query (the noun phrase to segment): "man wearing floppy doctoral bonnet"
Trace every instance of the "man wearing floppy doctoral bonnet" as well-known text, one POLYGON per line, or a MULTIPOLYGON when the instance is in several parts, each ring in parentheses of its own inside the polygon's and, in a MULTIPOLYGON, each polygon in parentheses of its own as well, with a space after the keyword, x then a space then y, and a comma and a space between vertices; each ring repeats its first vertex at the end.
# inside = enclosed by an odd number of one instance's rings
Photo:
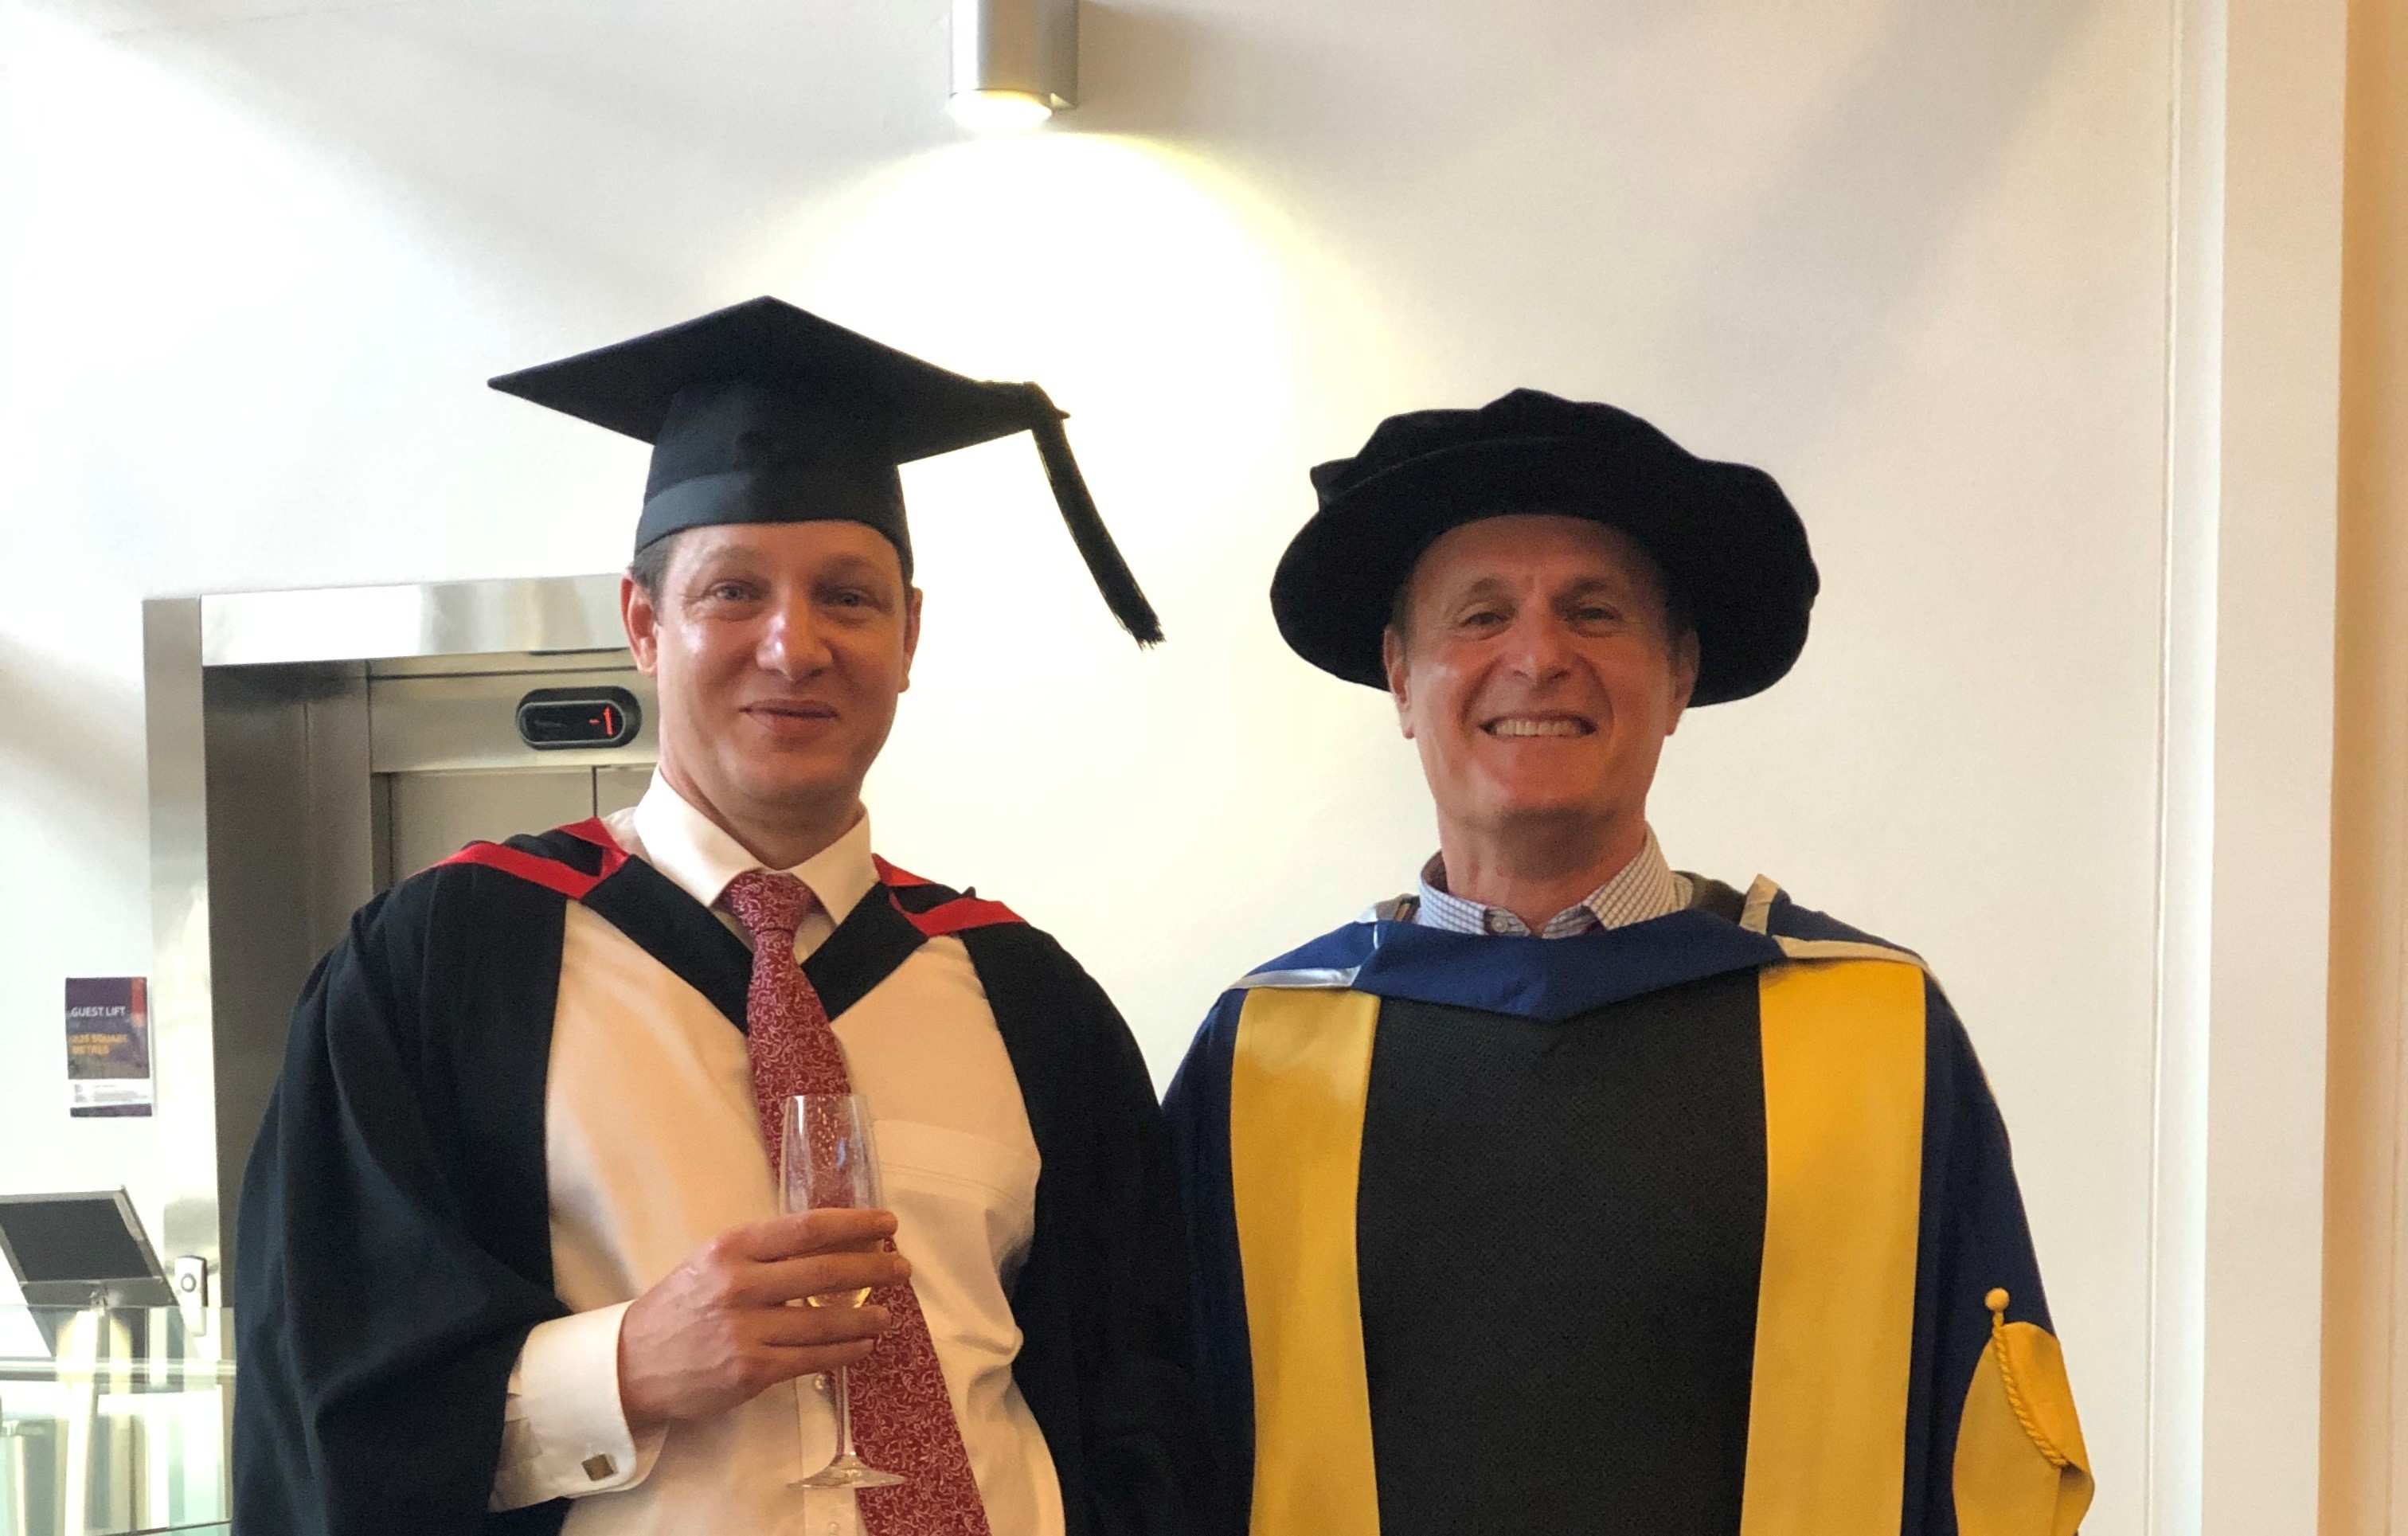
POLYGON ((1997 1107, 1950 1003, 1915 955, 1808 909, 1765 878, 1741 889, 1670 867, 1645 815, 1661 749, 1687 709, 1743 698, 1777 682, 1801 651, 1818 582, 1802 524, 1770 475, 1694 456, 1628 412, 1520 390, 1477 410, 1424 410, 1383 422, 1359 453, 1313 471, 1320 505, 1280 562, 1270 597, 1281 632, 1301 657, 1341 681, 1386 691, 1428 781, 1440 836, 1416 888, 1261 967, 1221 997, 1168 1098, 1192 1234, 1202 1388, 1245 1477, 1221 1519, 1255 1536, 1634 1531, 1658 1536, 2069 1536, 2088 1502, 2091 1481, 1997 1107))

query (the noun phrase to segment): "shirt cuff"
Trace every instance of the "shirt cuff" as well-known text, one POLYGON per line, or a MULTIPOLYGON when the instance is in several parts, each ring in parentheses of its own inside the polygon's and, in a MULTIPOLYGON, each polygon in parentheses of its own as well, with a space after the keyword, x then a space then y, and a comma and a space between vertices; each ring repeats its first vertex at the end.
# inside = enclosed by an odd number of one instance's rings
POLYGON ((502 1444, 490 1506, 494 1511, 512 1510, 554 1499, 624 1490, 642 1482, 658 1457, 665 1432, 634 1437, 624 1415, 618 1382, 618 1339, 626 1303, 538 1324, 529 1333, 509 1381, 502 1444))

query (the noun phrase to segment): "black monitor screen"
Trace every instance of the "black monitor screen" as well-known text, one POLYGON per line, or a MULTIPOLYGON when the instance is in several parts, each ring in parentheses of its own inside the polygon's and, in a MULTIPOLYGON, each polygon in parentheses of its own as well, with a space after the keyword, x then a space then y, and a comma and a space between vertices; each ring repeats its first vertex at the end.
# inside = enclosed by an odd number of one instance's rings
POLYGON ((22 1270, 23 1283, 140 1279, 152 1272, 112 1197, 77 1197, 36 1201, 0 1201, 0 1228, 22 1270))

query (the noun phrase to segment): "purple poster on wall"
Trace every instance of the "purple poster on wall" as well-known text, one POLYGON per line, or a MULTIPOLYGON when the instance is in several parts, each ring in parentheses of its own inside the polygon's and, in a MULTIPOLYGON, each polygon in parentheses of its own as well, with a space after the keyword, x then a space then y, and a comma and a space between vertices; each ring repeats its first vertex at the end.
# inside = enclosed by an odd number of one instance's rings
POLYGON ((77 1117, 150 1116, 153 1096, 147 1007, 147 978, 69 978, 65 980, 65 1026, 71 1115, 77 1117))

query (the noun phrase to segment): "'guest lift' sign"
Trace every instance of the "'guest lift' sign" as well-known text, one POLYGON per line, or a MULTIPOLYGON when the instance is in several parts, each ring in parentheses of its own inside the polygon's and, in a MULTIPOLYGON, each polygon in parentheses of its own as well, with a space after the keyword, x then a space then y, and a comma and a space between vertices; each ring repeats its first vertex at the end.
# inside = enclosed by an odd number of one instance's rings
POLYGON ((153 1098, 147 1005, 147 978, 67 978, 64 983, 66 1062, 71 1114, 77 1117, 150 1116, 153 1098))

